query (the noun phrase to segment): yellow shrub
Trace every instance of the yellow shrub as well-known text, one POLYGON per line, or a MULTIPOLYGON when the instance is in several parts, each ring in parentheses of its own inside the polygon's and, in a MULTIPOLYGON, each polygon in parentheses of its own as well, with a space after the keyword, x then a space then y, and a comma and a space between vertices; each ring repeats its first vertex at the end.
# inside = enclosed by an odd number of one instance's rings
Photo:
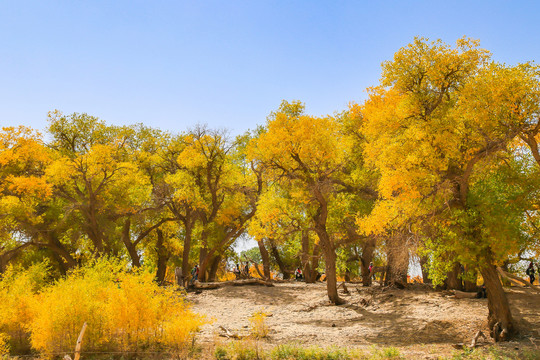
POLYGON ((194 335, 200 326, 204 324, 204 319, 199 316, 194 316, 191 312, 186 309, 186 310, 177 311, 174 317, 173 317, 163 322, 163 332, 162 343, 170 350, 181 351, 186 349, 191 343, 194 335))
POLYGON ((8 335, 4 333, 0 333, 0 357, 2 357, 6 355, 9 355, 10 350, 9 341, 9 337, 8 335))
POLYGON ((48 273, 48 263, 42 263, 31 266, 27 269, 23 270, 17 267, 8 266, 0 280, 0 331, 3 335, 0 344, 4 343, 7 345, 11 344, 11 349, 18 352, 26 352, 30 349, 29 336, 27 329, 32 315, 30 309, 34 294, 44 285, 46 277, 48 273))
POLYGON ((85 348, 101 348, 109 342, 108 334, 105 334, 105 329, 109 329, 108 320, 105 315, 107 295, 107 291, 110 281, 106 280, 102 282, 92 274, 77 272, 48 287, 41 293, 37 295, 32 308, 34 316, 30 324, 32 348, 47 354, 63 352, 71 352, 75 344, 84 322, 88 324, 83 343, 85 348))
POLYGON ((267 325, 265 320, 267 316, 267 314, 261 311, 255 313, 249 318, 250 326, 250 331, 252 336, 256 338, 264 338, 268 336, 269 329, 267 325))
POLYGON ((236 279, 236 275, 232 272, 226 272, 221 275, 218 275, 218 281, 231 281, 236 279))
POLYGON ((88 325, 83 341, 83 351, 131 351, 162 350, 164 345, 175 348, 185 347, 202 322, 202 318, 190 312, 179 293, 169 289, 161 288, 153 282, 153 274, 138 271, 129 273, 123 271, 123 265, 109 260, 100 260, 92 266, 78 270, 67 277, 48 287, 37 296, 32 308, 34 316, 30 325, 32 346, 46 355, 59 352, 71 352, 75 345, 79 333, 84 322, 88 325))

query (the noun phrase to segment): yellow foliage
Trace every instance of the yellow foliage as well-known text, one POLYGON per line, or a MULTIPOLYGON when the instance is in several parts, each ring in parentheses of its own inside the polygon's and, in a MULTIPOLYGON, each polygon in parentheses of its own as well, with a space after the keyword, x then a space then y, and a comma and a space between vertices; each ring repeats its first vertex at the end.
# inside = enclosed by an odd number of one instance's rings
POLYGON ((6 183, 9 190, 16 194, 20 196, 27 196, 36 198, 42 200, 46 199, 52 195, 52 186, 46 183, 45 179, 35 176, 23 176, 15 177, 11 176, 6 179, 6 183))
POLYGON ((266 322, 266 318, 268 315, 262 311, 254 312, 249 319, 250 325, 250 332, 252 337, 259 338, 263 338, 267 337, 269 332, 269 328, 266 322))
POLYGON ((168 289, 157 286, 153 280, 153 274, 137 271, 128 273, 124 271, 124 265, 114 261, 100 260, 91 266, 77 270, 53 284, 47 286, 37 293, 39 278, 47 274, 42 265, 20 272, 9 270, 0 282, 0 333, 6 334, 0 341, 0 348, 9 335, 11 344, 19 337, 24 343, 30 334, 30 343, 33 348, 45 355, 61 352, 71 352, 84 322, 88 324, 83 345, 84 351, 138 351, 145 350, 160 351, 166 346, 168 350, 181 350, 189 346, 192 338, 200 325, 204 324, 204 319, 190 311, 181 294, 174 289, 168 289))
POLYGON ((8 335, 4 333, 0 333, 0 357, 6 356, 9 355, 10 351, 9 341, 9 337, 8 335))
POLYGON ((4 334, 0 341, 0 349, 2 346, 2 341, 6 343, 5 347, 9 346, 8 341, 12 344, 11 349, 24 351, 28 349, 28 326, 32 318, 31 308, 34 301, 34 295, 44 283, 44 280, 47 274, 47 263, 42 263, 30 267, 24 270, 16 267, 8 266, 0 281, 0 335, 4 334))
POLYGON ((231 281, 236 279, 236 278, 235 274, 230 271, 228 271, 220 275, 218 275, 218 281, 231 281))
POLYGON ((85 350, 90 351, 108 350, 131 351, 143 349, 159 350, 162 343, 179 350, 188 345, 191 338, 203 322, 202 318, 190 312, 181 295, 173 290, 161 288, 154 283, 152 274, 141 272, 126 273, 118 263, 100 261, 92 267, 76 271, 68 277, 47 288, 35 298, 33 310, 33 318, 30 325, 32 347, 46 354, 63 351, 72 347, 75 343, 82 324, 87 321, 88 326, 85 336, 85 350))

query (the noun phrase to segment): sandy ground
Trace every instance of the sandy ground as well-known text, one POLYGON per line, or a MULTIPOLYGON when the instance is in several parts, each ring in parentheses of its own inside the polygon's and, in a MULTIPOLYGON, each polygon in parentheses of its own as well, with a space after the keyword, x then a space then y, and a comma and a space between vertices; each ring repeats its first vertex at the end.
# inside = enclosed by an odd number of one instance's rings
MULTIPOLYGON (((350 294, 340 294, 349 304, 341 306, 330 306, 327 300, 325 283, 307 284, 301 282, 277 283, 274 287, 252 286, 229 286, 213 290, 206 290, 199 294, 191 293, 187 296, 194 311, 207 316, 213 322, 204 326, 197 340, 203 343, 215 342, 220 333, 219 326, 224 326, 240 334, 249 334, 249 319, 254 312, 262 311, 269 315, 266 321, 270 329, 270 336, 264 341, 268 346, 294 342, 304 345, 331 346, 368 348, 373 346, 388 347, 397 347, 410 358, 435 358, 442 354, 452 354, 454 344, 469 343, 479 329, 489 336, 487 328, 487 299, 458 299, 446 296, 420 285, 413 285, 412 289, 402 290, 383 288, 376 285, 367 289, 358 284, 347 284, 350 294)), ((540 294, 533 294, 521 289, 512 289, 508 293, 515 319, 519 322, 521 332, 518 341, 503 345, 517 348, 526 346, 534 348, 540 344, 540 316, 537 310, 540 294)))

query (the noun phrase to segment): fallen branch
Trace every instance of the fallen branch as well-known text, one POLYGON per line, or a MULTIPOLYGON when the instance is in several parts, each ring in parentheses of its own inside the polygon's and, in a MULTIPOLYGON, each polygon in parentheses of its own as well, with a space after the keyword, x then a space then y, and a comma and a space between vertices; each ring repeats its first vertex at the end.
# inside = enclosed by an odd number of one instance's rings
POLYGON ((540 288, 524 280, 519 277, 509 273, 505 271, 500 267, 496 267, 500 275, 505 278, 516 284, 521 285, 528 287, 537 292, 540 292, 540 288))
POLYGON ((468 347, 473 348, 477 347, 478 338, 483 337, 485 341, 487 339, 485 335, 483 334, 481 330, 479 330, 475 335, 472 340, 471 345, 468 347))
POLYGON ((223 331, 220 333, 220 337, 221 336, 229 338, 240 339, 247 337, 248 336, 239 335, 238 333, 234 333, 230 330, 225 327, 220 325, 219 328, 219 329, 223 331))
POLYGON ((196 281, 192 284, 195 289, 203 290, 210 289, 214 289, 226 286, 233 286, 256 285, 261 285, 269 287, 273 287, 275 285, 271 282, 260 279, 252 278, 253 279, 236 280, 221 282, 211 282, 203 283, 196 281))
POLYGON ((318 307, 320 306, 316 304, 314 305, 303 304, 301 305, 308 307, 305 309, 300 311, 309 312, 317 308, 318 307))
POLYGON ((471 298, 469 299, 477 298, 477 293, 475 292, 465 292, 457 290, 454 290, 454 292, 455 298, 459 299, 464 298, 471 298))
POLYGON ((84 323, 78 338, 77 341, 75 349, 74 360, 79 360, 80 358, 80 354, 82 343, 83 338, 87 327, 87 323, 85 321, 84 323))
POLYGON ((479 346, 478 343, 478 339, 483 336, 484 340, 487 340, 486 336, 479 330, 475 335, 472 340, 470 345, 466 345, 463 343, 459 343, 451 345, 455 348, 461 350, 465 347, 469 347, 467 348, 473 349, 479 346))
POLYGON ((213 283, 215 282, 209 283, 202 283, 197 280, 195 282, 194 280, 193 286, 194 288, 199 290, 214 289, 220 288, 222 286, 218 284, 220 283, 213 283))

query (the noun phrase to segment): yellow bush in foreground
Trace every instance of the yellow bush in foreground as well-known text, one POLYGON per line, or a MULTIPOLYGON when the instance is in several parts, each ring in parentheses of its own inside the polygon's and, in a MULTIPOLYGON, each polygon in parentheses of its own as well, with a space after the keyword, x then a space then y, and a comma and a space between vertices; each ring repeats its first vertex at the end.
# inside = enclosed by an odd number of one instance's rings
POLYGON ((261 311, 251 314, 253 315, 249 318, 251 335, 256 338, 264 338, 268 336, 269 330, 268 326, 265 321, 267 316, 267 314, 261 311))
POLYGON ((30 307, 34 300, 34 295, 45 283, 45 279, 48 272, 48 267, 47 263, 41 263, 30 267, 24 270, 17 267, 8 266, 0 279, 0 354, 7 351, 8 348, 15 352, 22 353, 28 352, 30 348, 28 341, 28 333, 27 328, 32 316, 30 307))
MULTIPOLYGON (((126 272, 123 264, 108 260, 101 260, 90 266, 79 269, 53 284, 46 286, 38 293, 18 291, 22 304, 26 304, 26 318, 21 326, 30 334, 31 347, 45 355, 72 353, 84 321, 88 324, 83 341, 83 352, 120 351, 140 352, 149 351, 181 351, 189 346, 195 333, 204 320, 189 310, 181 293, 172 289, 160 288, 153 280, 153 275, 142 271, 126 272)), ((9 320, 24 319, 22 315, 10 315, 9 320)), ((13 329, 16 324, 4 324, 4 329, 13 329)), ((0 319, 5 314, 2 308, 0 319)))

